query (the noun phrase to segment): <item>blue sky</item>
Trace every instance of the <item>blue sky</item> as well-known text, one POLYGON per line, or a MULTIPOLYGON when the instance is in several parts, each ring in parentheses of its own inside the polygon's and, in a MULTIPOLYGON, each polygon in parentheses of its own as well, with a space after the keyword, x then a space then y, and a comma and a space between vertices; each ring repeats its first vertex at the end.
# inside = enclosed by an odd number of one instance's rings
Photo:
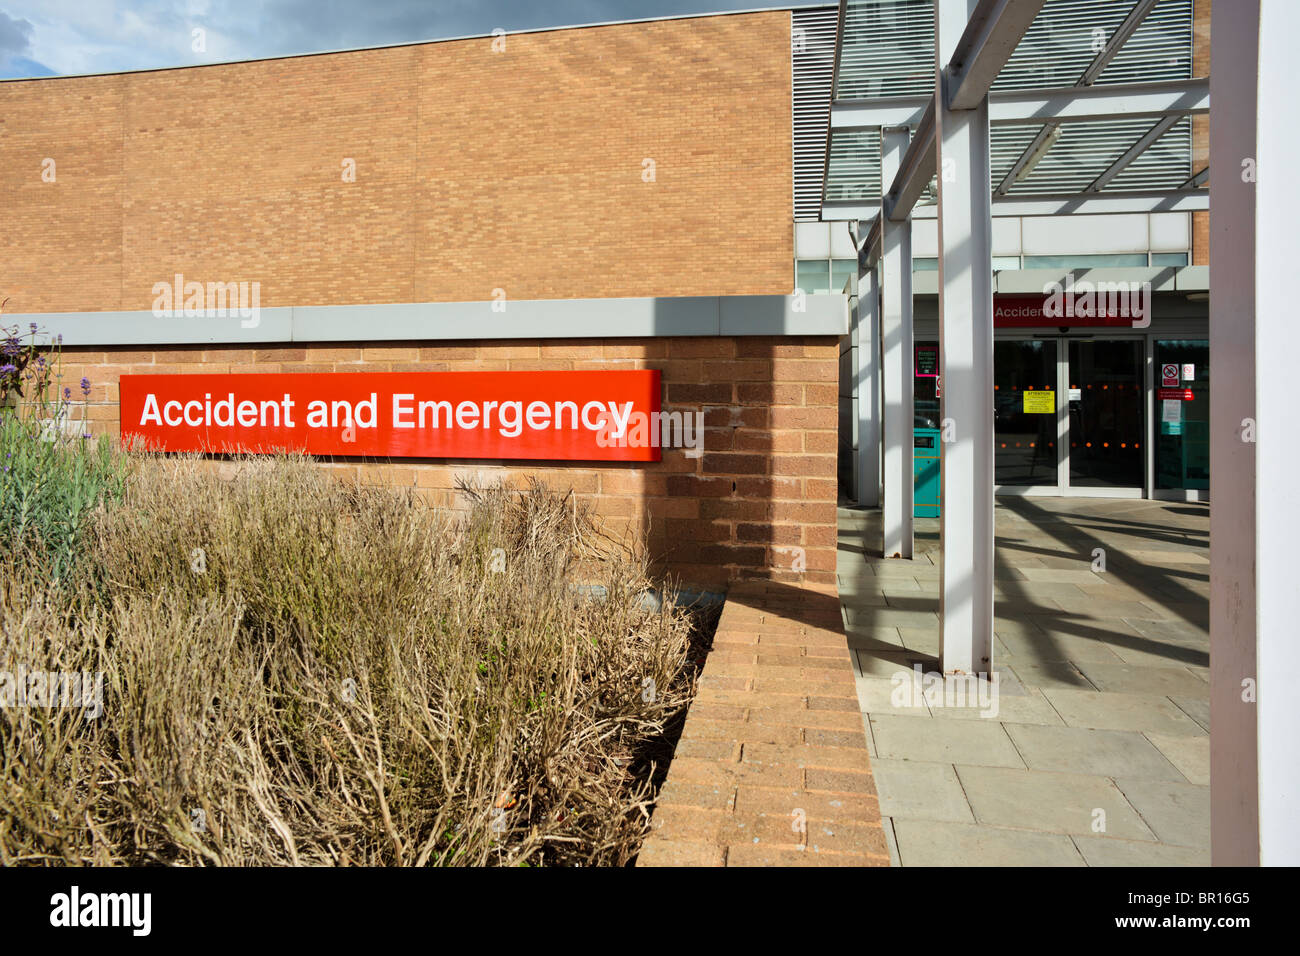
POLYGON ((508 31, 627 19, 774 6, 772 0, 533 0, 227 0, 124 0, 0 0, 0 78, 106 72, 197 64, 491 33, 496 27, 508 31), (205 50, 195 51, 195 30, 202 30, 205 50))

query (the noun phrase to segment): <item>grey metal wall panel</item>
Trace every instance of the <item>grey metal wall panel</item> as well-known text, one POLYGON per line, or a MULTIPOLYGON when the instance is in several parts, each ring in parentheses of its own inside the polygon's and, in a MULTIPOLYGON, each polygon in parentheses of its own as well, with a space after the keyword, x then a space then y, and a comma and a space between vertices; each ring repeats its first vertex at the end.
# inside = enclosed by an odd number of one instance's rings
POLYGON ((505 311, 493 311, 492 302, 414 303, 262 308, 256 326, 246 329, 239 318, 163 318, 146 311, 8 314, 4 321, 25 327, 32 321, 50 336, 61 335, 65 345, 153 345, 281 343, 285 342, 416 341, 748 335, 846 335, 848 328, 848 299, 839 293, 803 297, 803 310, 795 311, 795 296, 651 297, 638 298, 506 301, 505 311))

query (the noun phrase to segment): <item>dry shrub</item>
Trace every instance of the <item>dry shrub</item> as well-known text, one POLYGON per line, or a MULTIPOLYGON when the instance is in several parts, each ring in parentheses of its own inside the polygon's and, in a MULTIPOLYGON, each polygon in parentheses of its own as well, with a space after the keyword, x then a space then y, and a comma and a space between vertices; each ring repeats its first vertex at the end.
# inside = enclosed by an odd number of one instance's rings
POLYGON ((77 708, 0 709, 0 863, 92 863, 456 865, 623 864, 633 858, 644 832, 666 728, 682 714, 692 688, 693 616, 679 607, 647 605, 644 561, 600 545, 590 517, 569 498, 543 489, 464 488, 465 511, 435 513, 411 493, 346 486, 303 459, 245 461, 227 482, 195 460, 148 460, 133 470, 121 505, 96 516, 80 580, 51 586, 13 569, 0 573, 0 670, 103 671, 104 714, 88 721, 77 708))

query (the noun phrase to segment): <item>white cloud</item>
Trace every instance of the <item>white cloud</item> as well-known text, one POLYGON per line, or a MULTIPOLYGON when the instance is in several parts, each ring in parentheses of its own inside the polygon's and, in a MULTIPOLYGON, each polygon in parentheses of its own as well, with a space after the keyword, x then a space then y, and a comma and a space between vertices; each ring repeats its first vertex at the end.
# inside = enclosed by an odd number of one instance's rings
POLYGON ((205 0, 127 0, 118 4, 101 0, 0 0, 0 67, 6 67, 5 58, 28 57, 61 74, 107 72, 288 55, 489 33, 496 27, 513 30, 751 7, 762 4, 744 0, 583 0, 577 3, 541 0, 526 5, 518 0, 233 0, 215 5, 205 0), (191 32, 195 27, 207 30, 205 53, 192 51, 191 32))

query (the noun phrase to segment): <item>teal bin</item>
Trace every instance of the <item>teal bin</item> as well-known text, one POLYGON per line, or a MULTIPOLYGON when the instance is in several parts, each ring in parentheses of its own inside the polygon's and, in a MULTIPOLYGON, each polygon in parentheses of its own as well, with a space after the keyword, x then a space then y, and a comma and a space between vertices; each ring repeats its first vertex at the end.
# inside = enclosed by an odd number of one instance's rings
POLYGON ((940 463, 941 445, 939 428, 914 428, 914 517, 940 517, 940 463))

